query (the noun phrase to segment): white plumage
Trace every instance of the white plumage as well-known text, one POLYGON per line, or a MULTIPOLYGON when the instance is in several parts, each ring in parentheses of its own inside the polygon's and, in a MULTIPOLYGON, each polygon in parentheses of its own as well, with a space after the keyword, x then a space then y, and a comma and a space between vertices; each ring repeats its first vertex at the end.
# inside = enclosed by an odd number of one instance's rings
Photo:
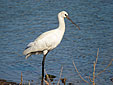
POLYGON ((68 17, 68 13, 65 11, 63 11, 59 13, 58 16, 59 25, 58 28, 57 28, 53 30, 48 31, 42 34, 33 42, 29 43, 27 47, 23 53, 25 56, 26 54, 26 58, 27 58, 33 54, 42 54, 43 53, 45 55, 51 50, 58 46, 58 45, 61 41, 63 37, 65 30, 65 25, 64 18, 66 17, 68 19, 76 26, 80 29, 79 26, 78 26, 68 17))
POLYGON ((44 55, 49 51, 53 49, 58 46, 58 45, 61 41, 65 31, 65 24, 64 19, 67 15, 68 16, 67 12, 63 11, 58 14, 59 26, 57 29, 51 30, 46 32, 42 34, 33 42, 29 43, 27 49, 22 53, 27 56, 25 57, 27 58, 33 54, 42 54, 43 52, 44 55))
POLYGON ((23 54, 26 55, 26 59, 27 58, 33 54, 44 54, 42 62, 42 76, 41 85, 43 85, 44 71, 44 64, 46 56, 48 53, 50 51, 58 46, 58 43, 59 45, 63 37, 65 30, 65 25, 64 18, 66 17, 68 19, 76 26, 80 29, 79 26, 78 26, 68 17, 68 13, 64 11, 63 11, 59 13, 58 16, 59 24, 58 28, 57 28, 53 30, 48 31, 42 34, 35 40, 34 41, 34 42, 29 43, 26 49, 24 50, 23 54))

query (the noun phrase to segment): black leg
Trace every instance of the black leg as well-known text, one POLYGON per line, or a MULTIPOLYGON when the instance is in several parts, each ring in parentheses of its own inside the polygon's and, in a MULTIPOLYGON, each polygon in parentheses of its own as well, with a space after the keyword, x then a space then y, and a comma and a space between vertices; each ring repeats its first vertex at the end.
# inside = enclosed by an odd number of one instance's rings
POLYGON ((45 59, 48 53, 45 53, 47 54, 43 56, 42 67, 42 76, 41 85, 43 85, 43 81, 44 75, 44 67, 45 59))

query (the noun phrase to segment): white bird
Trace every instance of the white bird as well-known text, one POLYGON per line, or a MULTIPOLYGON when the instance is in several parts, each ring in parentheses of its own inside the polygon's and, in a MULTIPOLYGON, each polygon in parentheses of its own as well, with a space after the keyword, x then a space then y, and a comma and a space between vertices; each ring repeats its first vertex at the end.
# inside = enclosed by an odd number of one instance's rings
POLYGON ((62 11, 58 14, 58 18, 59 24, 58 28, 48 31, 42 34, 35 40, 34 41, 34 42, 29 43, 27 47, 24 51, 23 54, 26 55, 26 59, 33 54, 43 54, 44 55, 42 63, 42 83, 41 81, 42 85, 43 85, 44 70, 44 64, 45 58, 49 51, 50 51, 57 47, 60 43, 63 37, 65 30, 65 23, 64 18, 66 18, 70 20, 70 21, 80 29, 75 23, 73 23, 73 21, 68 17, 68 13, 66 11, 62 11))

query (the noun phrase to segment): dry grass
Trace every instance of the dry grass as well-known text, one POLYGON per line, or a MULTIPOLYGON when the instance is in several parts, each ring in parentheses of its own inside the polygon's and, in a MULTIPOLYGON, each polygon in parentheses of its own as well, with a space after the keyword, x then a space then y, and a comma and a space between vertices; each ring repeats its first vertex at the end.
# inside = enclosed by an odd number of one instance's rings
POLYGON ((22 85, 23 80, 22 73, 21 71, 21 81, 19 85, 22 85))
POLYGON ((58 82, 57 85, 59 85, 59 84, 61 77, 63 69, 63 65, 61 68, 60 77, 58 82))
POLYGON ((95 78, 102 73, 105 72, 106 69, 110 66, 111 66, 111 65, 113 61, 113 59, 112 59, 105 69, 101 71, 96 75, 95 75, 97 60, 98 62, 99 49, 98 47, 97 53, 96 60, 93 65, 93 79, 91 79, 90 75, 89 78, 90 82, 89 82, 82 77, 79 71, 78 71, 76 66, 73 60, 72 60, 75 70, 83 81, 89 84, 92 83, 94 84, 92 85, 95 85, 95 78))
POLYGON ((75 70, 83 81, 87 83, 90 83, 82 77, 79 71, 78 71, 76 66, 73 60, 72 61, 75 68, 75 70))
POLYGON ((44 81, 46 84, 47 85, 51 85, 51 82, 49 77, 46 71, 47 70, 44 70, 45 74, 46 74, 47 78, 49 81, 48 83, 48 81, 44 79, 44 81))

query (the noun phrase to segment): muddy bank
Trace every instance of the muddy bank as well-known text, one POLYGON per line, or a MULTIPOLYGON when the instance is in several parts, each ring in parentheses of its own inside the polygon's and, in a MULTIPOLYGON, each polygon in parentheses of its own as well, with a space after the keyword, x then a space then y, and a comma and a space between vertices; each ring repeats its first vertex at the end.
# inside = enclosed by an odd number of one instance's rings
POLYGON ((0 79, 0 85, 20 85, 15 82, 11 82, 4 79, 0 79))

